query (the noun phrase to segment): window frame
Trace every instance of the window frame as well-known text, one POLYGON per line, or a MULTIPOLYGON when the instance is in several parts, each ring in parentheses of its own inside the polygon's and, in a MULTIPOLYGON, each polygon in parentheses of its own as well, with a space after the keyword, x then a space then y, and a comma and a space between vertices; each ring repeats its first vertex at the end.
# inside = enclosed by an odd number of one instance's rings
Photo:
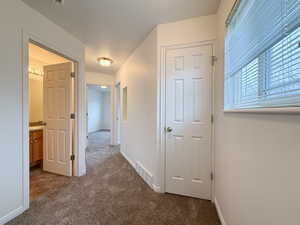
MULTIPOLYGON (((268 93, 272 88, 270 84, 271 64, 271 53, 272 47, 276 45, 275 43, 274 45, 262 53, 251 61, 237 72, 234 79, 234 90, 232 94, 233 96, 234 108, 230 109, 224 108, 223 112, 269 112, 276 113, 274 112, 283 113, 300 113, 300 93, 299 95, 278 97, 273 99, 268 97, 268 93), (255 104, 247 106, 247 102, 243 105, 241 105, 242 92, 241 88, 242 78, 241 74, 243 69, 253 62, 257 57, 258 61, 258 75, 257 98, 255 104), (286 99, 283 103, 282 99, 286 99), (295 103, 297 100, 299 103, 295 103), (262 79, 262 81, 259 80, 262 79)), ((228 94, 225 90, 224 88, 224 94, 228 94)), ((300 47, 300 39, 299 41, 299 49, 300 47)), ((298 27, 299 31, 300 33, 300 27, 298 27)))

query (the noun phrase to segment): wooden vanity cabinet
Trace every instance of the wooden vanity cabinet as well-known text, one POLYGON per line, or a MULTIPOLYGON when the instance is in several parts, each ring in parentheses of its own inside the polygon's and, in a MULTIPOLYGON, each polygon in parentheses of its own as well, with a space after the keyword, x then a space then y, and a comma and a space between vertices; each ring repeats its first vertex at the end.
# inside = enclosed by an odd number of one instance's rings
POLYGON ((30 131, 30 167, 31 167, 42 164, 43 156, 43 130, 37 130, 35 131, 30 131))

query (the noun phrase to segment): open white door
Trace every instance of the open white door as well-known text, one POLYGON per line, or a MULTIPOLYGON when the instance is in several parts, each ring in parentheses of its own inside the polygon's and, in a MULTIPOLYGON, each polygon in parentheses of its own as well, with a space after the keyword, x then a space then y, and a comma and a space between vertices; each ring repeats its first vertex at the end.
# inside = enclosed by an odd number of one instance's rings
POLYGON ((208 45, 206 46, 175 49, 167 51, 166 64, 166 133, 166 192, 206 199, 211 199, 211 145, 211 73, 211 65, 212 47, 208 45))
POLYGON ((44 119, 46 123, 44 131, 44 140, 43 169, 46 171, 67 176, 72 176, 72 162, 71 158, 72 152, 72 125, 70 116, 72 112, 71 102, 72 96, 72 80, 71 76, 72 70, 72 62, 46 66, 44 68, 44 79, 43 83, 44 87, 44 119))

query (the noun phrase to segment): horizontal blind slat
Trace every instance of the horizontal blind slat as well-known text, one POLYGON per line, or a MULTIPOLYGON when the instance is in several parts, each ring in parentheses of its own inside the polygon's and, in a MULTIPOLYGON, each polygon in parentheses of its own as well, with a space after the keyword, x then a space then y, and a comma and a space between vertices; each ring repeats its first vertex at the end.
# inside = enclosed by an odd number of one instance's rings
POLYGON ((224 107, 228 109, 243 107, 261 107, 265 105, 270 106, 297 104, 300 106, 300 4, 300 0, 248 0, 242 2, 228 27, 228 31, 225 40, 225 54, 224 107))

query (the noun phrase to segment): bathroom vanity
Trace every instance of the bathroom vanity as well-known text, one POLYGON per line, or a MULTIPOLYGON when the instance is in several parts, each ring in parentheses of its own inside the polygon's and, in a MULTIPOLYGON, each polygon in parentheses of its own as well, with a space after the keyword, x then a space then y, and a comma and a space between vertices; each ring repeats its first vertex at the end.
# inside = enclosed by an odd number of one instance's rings
POLYGON ((43 158, 43 127, 30 127, 30 141, 29 139, 30 147, 30 167, 38 166, 42 166, 43 158))

